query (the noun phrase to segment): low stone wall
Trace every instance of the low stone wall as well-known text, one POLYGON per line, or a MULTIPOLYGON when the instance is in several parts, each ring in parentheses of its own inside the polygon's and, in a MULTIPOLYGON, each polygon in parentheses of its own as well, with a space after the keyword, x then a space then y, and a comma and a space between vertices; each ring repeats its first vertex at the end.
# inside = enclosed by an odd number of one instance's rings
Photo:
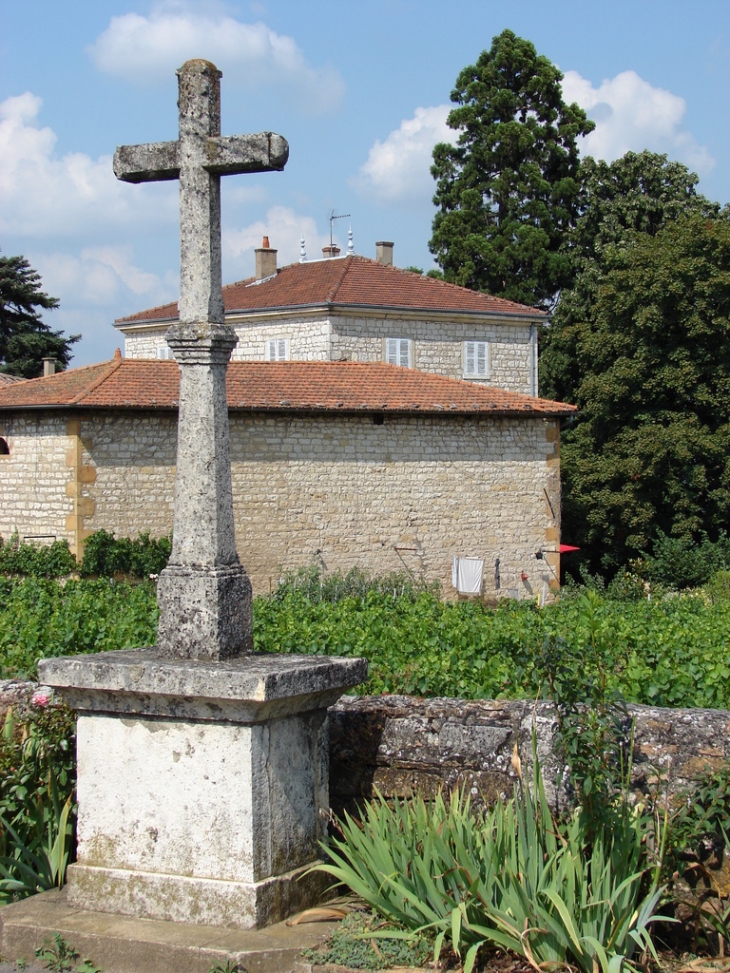
MULTIPOLYGON (((555 714, 551 704, 526 701, 467 701, 455 699, 423 699, 395 695, 367 697, 343 696, 330 710, 330 803, 335 813, 351 810, 378 791, 387 797, 407 797, 419 792, 432 798, 440 788, 468 787, 476 804, 510 795, 517 777, 512 761, 515 744, 528 775, 531 761, 531 736, 535 728, 538 753, 550 798, 558 809, 566 802, 565 792, 554 784, 565 780, 565 767, 554 752, 555 714)), ((665 779, 669 797, 692 786, 707 769, 718 770, 730 757, 730 711, 703 709, 672 709, 630 705, 629 712, 634 721, 635 739, 632 783, 638 794, 654 789, 665 779)), ((0 679, 0 723, 9 707, 27 707, 38 684, 0 679)))
MULTIPOLYGON (((466 701, 455 699, 422 699, 400 696, 354 697, 342 697, 330 711, 330 802, 335 813, 354 809, 361 800, 373 796, 376 789, 386 797, 409 796, 417 792, 432 797, 440 788, 469 787, 474 799, 490 801, 511 794, 517 774, 511 762, 516 744, 524 768, 531 764, 531 739, 534 726, 538 752, 549 796, 559 809, 567 797, 555 783, 566 779, 565 768, 554 752, 554 738, 557 726, 552 704, 526 701, 466 701)), ((699 709, 668 709, 644 706, 629 706, 635 729, 632 785, 638 793, 656 789, 665 779, 669 798, 692 785, 708 768, 715 770, 730 758, 730 711, 699 709)))

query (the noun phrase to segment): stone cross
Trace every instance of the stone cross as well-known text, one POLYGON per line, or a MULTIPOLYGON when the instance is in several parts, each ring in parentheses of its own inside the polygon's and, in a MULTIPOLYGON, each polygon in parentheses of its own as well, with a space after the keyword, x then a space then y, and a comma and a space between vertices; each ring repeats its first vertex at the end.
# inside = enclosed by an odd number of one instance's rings
POLYGON ((179 81, 179 137, 178 141, 119 147, 114 156, 114 175, 128 183, 179 179, 181 253, 179 319, 165 335, 181 369, 172 555, 158 582, 159 625, 157 650, 163 655, 192 658, 226 659, 251 651, 251 585, 237 555, 235 543, 225 376, 231 353, 237 341, 234 329, 224 323, 221 275, 220 175, 281 170, 289 157, 287 140, 272 133, 226 137, 220 135, 220 71, 208 61, 191 59, 177 72, 179 81))

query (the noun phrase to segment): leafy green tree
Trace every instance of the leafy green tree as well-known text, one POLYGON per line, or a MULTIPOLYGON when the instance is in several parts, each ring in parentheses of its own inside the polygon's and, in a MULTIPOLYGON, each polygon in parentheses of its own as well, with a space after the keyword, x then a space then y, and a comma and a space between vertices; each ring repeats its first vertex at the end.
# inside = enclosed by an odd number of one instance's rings
POLYGON ((432 173, 438 184, 434 200, 438 209, 429 246, 448 281, 530 305, 549 306, 569 278, 569 260, 560 247, 578 215, 580 189, 577 138, 590 132, 595 126, 577 105, 566 105, 562 98, 561 73, 545 56, 538 56, 532 44, 507 30, 493 39, 490 50, 482 52, 475 65, 466 67, 459 75, 450 99, 459 106, 451 110, 446 123, 459 134, 455 145, 440 143, 434 148, 432 173))
POLYGON ((637 233, 654 236, 668 223, 690 213, 714 217, 720 208, 696 192, 697 176, 680 163, 669 161, 667 156, 646 151, 639 153, 630 152, 612 163, 586 158, 581 165, 580 215, 565 241, 565 251, 570 263, 570 283, 563 291, 549 327, 542 332, 540 346, 540 390, 546 397, 574 403, 578 387, 585 376, 578 360, 578 347, 592 331, 598 292, 611 248, 623 245, 637 233))
POLYGON ((589 326, 576 327, 573 337, 578 382, 571 397, 581 410, 575 424, 564 434, 561 461, 564 479, 564 536, 590 550, 592 568, 614 570, 632 557, 650 550, 659 530, 670 537, 717 540, 730 525, 730 210, 712 217, 699 211, 668 222, 654 234, 634 231, 604 249, 589 326))
POLYGON ((27 378, 38 377, 43 371, 42 358, 53 357, 61 368, 66 368, 72 356, 70 347, 81 338, 79 334, 65 338, 62 331, 54 331, 41 320, 39 309, 49 310, 59 307, 58 299, 49 296, 41 290, 41 278, 23 256, 0 257, 0 371, 27 378))

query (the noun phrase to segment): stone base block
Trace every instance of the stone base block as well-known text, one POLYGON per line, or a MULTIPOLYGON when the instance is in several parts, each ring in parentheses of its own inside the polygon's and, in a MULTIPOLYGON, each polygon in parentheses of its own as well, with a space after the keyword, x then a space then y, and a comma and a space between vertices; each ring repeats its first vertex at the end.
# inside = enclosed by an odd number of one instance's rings
POLYGON ((61 890, 37 894, 25 900, 0 908, 0 952, 3 957, 14 960, 22 958, 33 964, 34 950, 59 934, 84 956, 108 973, 204 973, 212 968, 238 965, 251 973, 311 973, 311 963, 302 957, 301 950, 319 947, 337 926, 329 922, 305 922, 291 926, 281 923, 262 929, 245 930, 178 922, 144 919, 83 909, 69 905, 65 888, 61 890))
POLYGON ((157 650, 161 657, 224 660, 252 652, 252 633, 251 585, 244 568, 239 564, 215 567, 198 567, 169 564, 161 573, 158 583, 157 594, 160 613, 157 650))
POLYGON ((44 683, 57 689, 77 712, 78 862, 69 871, 70 898, 77 905, 114 914, 250 929, 269 924, 317 901, 330 879, 317 873, 302 878, 320 851, 319 842, 325 837, 329 810, 327 708, 348 688, 366 676, 366 661, 320 657, 252 655, 224 662, 167 658, 155 650, 137 650, 41 661, 38 668, 44 683))
POLYGON ((235 882, 76 864, 69 867, 68 901, 71 906, 108 913, 149 919, 242 929, 260 928, 283 920, 295 913, 314 906, 324 899, 333 881, 332 876, 319 872, 310 873, 308 866, 256 882, 235 882))

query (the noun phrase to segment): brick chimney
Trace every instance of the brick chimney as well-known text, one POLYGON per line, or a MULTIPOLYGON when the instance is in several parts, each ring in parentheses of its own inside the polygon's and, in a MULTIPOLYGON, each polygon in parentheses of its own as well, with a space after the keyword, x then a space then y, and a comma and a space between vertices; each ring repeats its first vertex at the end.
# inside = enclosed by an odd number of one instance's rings
POLYGON ((42 359, 43 363, 43 377, 54 375, 56 370, 56 359, 52 357, 45 357, 42 359))
POLYGON ((392 242, 380 241, 382 242, 376 242, 376 261, 381 264, 389 266, 393 265, 393 253, 394 243, 392 242))
POLYGON ((322 248, 323 258, 331 258, 336 257, 341 253, 340 248, 335 245, 328 245, 322 248))
POLYGON ((275 275, 277 271, 277 250, 270 247, 268 236, 264 236, 261 248, 255 248, 255 275, 257 280, 261 280, 275 275))

